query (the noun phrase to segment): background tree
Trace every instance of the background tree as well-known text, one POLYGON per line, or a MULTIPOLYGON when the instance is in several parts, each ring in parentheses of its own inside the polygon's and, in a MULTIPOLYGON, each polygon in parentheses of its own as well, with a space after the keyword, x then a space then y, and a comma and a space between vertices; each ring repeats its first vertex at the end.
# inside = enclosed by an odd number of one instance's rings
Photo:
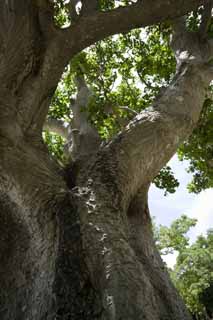
POLYGON ((177 260, 174 268, 169 270, 173 282, 183 298, 187 306, 196 319, 202 320, 206 319, 206 315, 212 316, 212 288, 213 274, 212 270, 213 256, 213 230, 209 229, 206 236, 200 235, 193 244, 189 244, 189 240, 187 233, 191 227, 196 226, 196 220, 183 215, 172 223, 170 227, 160 226, 154 228, 155 232, 154 231, 157 246, 161 253, 161 255, 166 255, 174 252, 178 253, 177 260))
MULTIPOLYGON (((1 56, 0 71, 1 86, 0 91, 0 249, 1 260, 0 267, 0 319, 30 319, 34 320, 53 319, 191 319, 170 280, 154 243, 147 201, 147 194, 150 184, 181 144, 190 134, 198 121, 212 76, 211 62, 212 58, 211 23, 211 1, 192 0, 182 1, 83 1, 9 0, 0 2, 0 52, 1 56), (113 34, 124 33, 135 28, 155 25, 166 22, 165 30, 173 28, 173 38, 171 46, 177 62, 170 65, 175 75, 158 71, 159 55, 156 61, 146 56, 150 46, 136 36, 136 60, 133 64, 134 49, 128 54, 129 58, 121 53, 120 60, 115 60, 122 78, 116 94, 112 89, 115 70, 105 57, 104 44, 96 44, 97 62, 89 52, 88 58, 82 53, 82 60, 91 59, 87 70, 84 63, 74 62, 73 57, 89 46, 113 34), (42 138, 42 132, 44 127, 61 135, 66 141, 66 162, 62 154, 63 149, 51 144, 52 152, 61 157, 60 164, 50 155, 42 138), (49 109, 53 114, 46 119, 53 95, 65 68, 73 69, 76 89, 67 85, 71 93, 60 95, 66 89, 64 84, 49 109), (190 18, 180 18, 203 5, 197 32, 191 29, 190 18), (137 77, 145 81, 147 95, 144 100, 133 80, 134 68, 137 72, 137 77), (69 98, 76 90, 76 99, 71 101, 72 117, 67 104, 57 104, 69 98), (120 119, 124 117, 131 120, 126 127, 120 119), (92 65, 99 68, 99 73, 89 71, 92 65), (94 83, 92 91, 86 81, 94 83), (146 61, 143 66, 140 51, 146 61), (163 79, 166 87, 160 91, 163 79), (102 82, 101 88, 94 78, 102 82), (105 112, 98 112, 101 105, 105 112)), ((163 39, 157 26, 150 37, 152 50, 156 53, 163 39)), ((135 40, 131 35, 119 39, 118 49, 135 40)), ((46 141, 62 140, 47 133, 46 141)), ((107 44, 116 48, 116 43, 109 39, 107 44)), ((163 176, 168 177, 169 169, 164 169, 163 176)), ((171 49, 165 46, 166 52, 171 49)))

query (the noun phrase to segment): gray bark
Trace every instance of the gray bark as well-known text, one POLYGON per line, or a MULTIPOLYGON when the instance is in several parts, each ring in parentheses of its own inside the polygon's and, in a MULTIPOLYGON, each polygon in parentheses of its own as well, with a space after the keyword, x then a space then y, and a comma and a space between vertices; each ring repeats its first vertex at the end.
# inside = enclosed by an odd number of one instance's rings
POLYGON ((212 57, 212 44, 206 39, 200 46, 200 35, 188 34, 178 23, 173 44, 178 62, 176 76, 162 96, 157 99, 151 108, 137 115, 125 130, 108 143, 100 146, 100 140, 87 123, 87 118, 80 113, 76 104, 74 127, 81 133, 90 132, 91 139, 80 141, 78 147, 80 155, 83 142, 88 148, 89 161, 76 157, 73 165, 65 172, 50 156, 42 140, 41 133, 52 96, 64 67, 71 57, 85 47, 108 35, 183 15, 187 12, 208 1, 152 1, 143 1, 125 8, 121 8, 105 13, 92 10, 91 14, 83 15, 68 30, 58 30, 51 20, 52 8, 47 1, 10 0, 0 2, 0 53, 1 57, 0 68, 0 255, 0 315, 2 320, 106 319, 115 320, 145 319, 154 320, 189 320, 189 315, 171 282, 153 242, 147 199, 148 188, 153 178, 175 152, 178 146, 191 132, 199 117, 208 84, 213 77, 208 62, 212 57))

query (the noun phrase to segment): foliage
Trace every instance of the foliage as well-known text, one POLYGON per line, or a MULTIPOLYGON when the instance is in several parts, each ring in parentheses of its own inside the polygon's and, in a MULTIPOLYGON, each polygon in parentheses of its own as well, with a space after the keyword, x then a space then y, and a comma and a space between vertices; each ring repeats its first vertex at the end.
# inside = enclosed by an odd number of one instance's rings
POLYGON ((64 27, 69 25, 71 21, 69 14, 69 11, 66 5, 67 0, 53 0, 54 10, 54 21, 56 25, 60 27, 64 27))
POLYGON ((155 186, 161 189, 165 189, 164 195, 167 195, 167 193, 175 193, 176 189, 179 185, 179 183, 177 179, 175 178, 173 173, 170 167, 169 166, 165 166, 160 172, 154 180, 153 183, 154 181, 155 186))
POLYGON ((173 272, 173 280, 178 290, 179 290, 191 312, 195 314, 202 314, 204 309, 200 297, 202 293, 210 284, 213 279, 213 272, 212 268, 213 262, 213 230, 210 229, 207 233, 207 237, 199 236, 194 244, 187 248, 187 247, 179 254, 175 268, 173 272))
POLYGON ((57 159, 63 161, 64 159, 64 149, 63 147, 65 142, 64 141, 62 137, 56 134, 52 133, 49 132, 45 130, 43 133, 43 138, 46 144, 48 145, 50 153, 57 159))
POLYGON ((174 250, 181 252, 189 245, 189 239, 186 235, 190 228, 196 225, 196 219, 192 219, 186 216, 187 215, 182 215, 181 217, 173 222, 170 227, 162 226, 161 224, 157 229, 156 225, 155 228, 154 233, 157 247, 161 254, 161 255, 165 255, 169 254, 174 253, 174 250))
POLYGON ((213 303, 212 305, 213 297, 213 280, 208 287, 202 291, 200 295, 199 294, 199 298, 201 302, 205 307, 209 314, 212 316, 213 312, 213 303))
POLYGON ((189 245, 189 239, 186 235, 190 228, 196 225, 196 220, 183 215, 172 223, 170 227, 160 226, 158 227, 154 226, 154 232, 157 246, 161 254, 166 255, 175 251, 178 252, 177 262, 173 270, 170 270, 170 274, 173 281, 183 298, 187 306, 192 313, 200 317, 200 319, 204 319, 205 310, 204 305, 207 310, 212 310, 212 300, 209 301, 210 294, 212 294, 213 271, 212 267, 213 263, 213 229, 208 230, 206 237, 201 234, 193 244, 189 245))

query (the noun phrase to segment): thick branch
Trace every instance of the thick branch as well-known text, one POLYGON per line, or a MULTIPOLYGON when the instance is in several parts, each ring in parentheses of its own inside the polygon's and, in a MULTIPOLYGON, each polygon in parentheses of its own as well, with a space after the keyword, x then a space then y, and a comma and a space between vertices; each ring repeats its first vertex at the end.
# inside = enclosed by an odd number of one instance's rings
POLYGON ((79 17, 76 10, 76 6, 78 2, 78 0, 72 0, 68 3, 68 7, 71 19, 73 20, 71 21, 76 21, 78 18, 79 17))
POLYGON ((70 136, 72 143, 70 150, 71 156, 74 161, 81 158, 88 158, 97 151, 101 141, 99 136, 97 130, 93 127, 88 118, 89 114, 88 113, 88 108, 91 95, 91 91, 87 85, 83 75, 76 77, 76 81, 78 92, 75 102, 71 107, 73 112, 73 119, 71 125, 70 136))
MULTIPOLYGON (((175 78, 170 86, 165 90, 165 94, 155 101, 153 107, 142 112, 126 127, 125 131, 121 133, 110 143, 103 148, 97 159, 97 168, 102 182, 104 172, 110 177, 109 182, 115 179, 118 190, 120 190, 124 203, 128 206, 131 199, 137 192, 143 183, 148 184, 157 174, 162 167, 166 164, 176 151, 179 145, 188 137, 198 120, 203 103, 205 99, 206 89, 211 79, 210 75, 205 66, 199 66, 187 64, 184 62, 181 66, 175 78)), ((91 176, 97 179, 97 170, 91 176)))
POLYGON ((69 60, 71 54, 75 54, 97 41, 103 39, 108 36, 115 34, 129 31, 134 28, 143 27, 161 22, 169 19, 173 19, 177 17, 182 16, 191 11, 196 9, 200 5, 208 3, 211 0, 190 0, 184 1, 178 0, 167 1, 163 0, 155 1, 146 0, 144 1, 139 1, 135 4, 105 12, 101 12, 97 11, 93 14, 85 17, 83 16, 79 19, 78 23, 61 32, 61 39, 64 44, 64 52, 69 60))
MULTIPOLYGON (((178 62, 176 74, 171 84, 164 92, 164 94, 157 98, 152 107, 142 112, 127 126, 126 130, 118 135, 115 139, 102 149, 100 153, 100 157, 97 161, 100 173, 110 167, 108 174, 117 181, 117 185, 127 206, 140 188, 142 183, 149 184, 157 174, 162 167, 166 164, 176 151, 178 147, 188 136, 192 131, 198 120, 206 94, 206 90, 212 78, 212 72, 211 67, 208 63, 212 57, 211 43, 206 41, 201 44, 198 34, 186 32, 183 24, 177 23, 174 40, 175 54, 178 62)), ((97 171, 93 174, 97 177, 97 171)))
POLYGON ((98 0, 83 0, 82 6, 82 10, 81 14, 84 15, 89 15, 93 13, 98 9, 98 0))

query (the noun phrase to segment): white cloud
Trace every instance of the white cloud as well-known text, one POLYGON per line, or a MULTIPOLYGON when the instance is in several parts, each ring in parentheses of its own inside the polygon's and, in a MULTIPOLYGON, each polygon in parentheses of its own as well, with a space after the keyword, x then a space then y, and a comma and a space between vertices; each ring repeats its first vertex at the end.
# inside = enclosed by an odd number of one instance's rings
POLYGON ((169 268, 173 268, 176 262, 176 260, 178 253, 176 251, 172 254, 169 254, 165 256, 162 256, 163 261, 166 263, 169 268))
POLYGON ((195 200, 190 208, 187 210, 186 214, 191 217, 195 218, 198 220, 197 224, 190 232, 190 237, 191 241, 195 241, 198 235, 203 234, 207 233, 206 232, 209 228, 213 228, 213 189, 209 189, 204 191, 203 191, 198 195, 196 196, 195 200))

